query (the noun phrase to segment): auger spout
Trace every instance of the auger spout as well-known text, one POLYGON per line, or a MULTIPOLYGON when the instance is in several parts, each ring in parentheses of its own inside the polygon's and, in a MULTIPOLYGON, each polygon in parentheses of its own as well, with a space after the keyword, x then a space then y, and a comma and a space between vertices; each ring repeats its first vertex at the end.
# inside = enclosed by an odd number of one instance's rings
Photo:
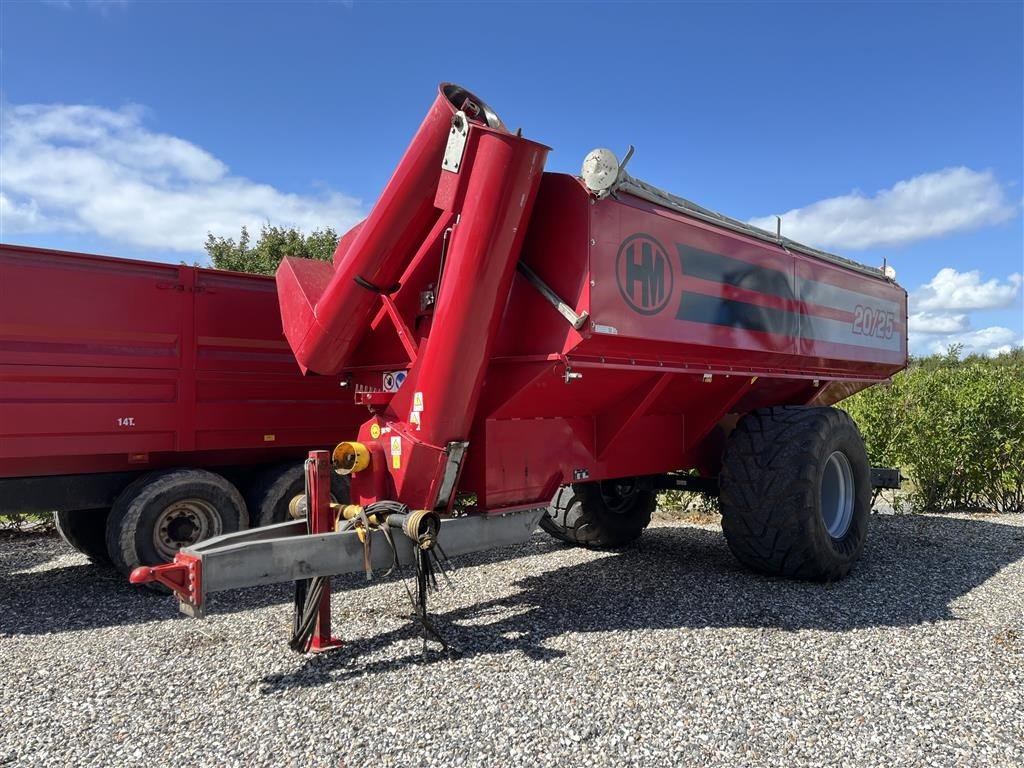
POLYGON ((452 83, 440 84, 438 95, 368 217, 342 238, 331 264, 288 256, 282 263, 276 275, 284 332, 301 368, 324 374, 338 373, 368 327, 368 316, 379 307, 379 294, 396 292, 402 272, 441 214, 434 204, 446 146, 456 112, 462 112, 468 120, 502 132, 508 131, 492 109, 464 88, 452 83))

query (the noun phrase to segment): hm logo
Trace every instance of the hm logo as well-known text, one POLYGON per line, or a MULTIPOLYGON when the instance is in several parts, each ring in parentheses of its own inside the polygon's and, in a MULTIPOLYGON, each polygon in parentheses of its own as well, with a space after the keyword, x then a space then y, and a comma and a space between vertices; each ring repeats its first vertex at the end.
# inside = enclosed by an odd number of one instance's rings
POLYGON ((633 310, 641 314, 650 315, 656 314, 666 307, 672 294, 674 279, 671 263, 660 243, 648 235, 640 233, 629 237, 621 244, 616 259, 616 273, 620 293, 633 310))

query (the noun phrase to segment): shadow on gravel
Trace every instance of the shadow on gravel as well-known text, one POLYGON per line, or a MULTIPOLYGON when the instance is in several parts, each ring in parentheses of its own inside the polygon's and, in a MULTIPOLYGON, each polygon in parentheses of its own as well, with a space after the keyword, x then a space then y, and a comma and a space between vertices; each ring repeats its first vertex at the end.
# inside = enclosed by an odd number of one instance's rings
MULTIPOLYGON (((520 651, 539 659, 555 658, 560 652, 544 647, 548 639, 572 632, 715 627, 760 627, 841 631, 859 627, 911 625, 950 617, 950 603, 1024 555, 1024 529, 976 518, 874 517, 867 548, 852 575, 842 582, 825 585, 766 578, 745 571, 732 559, 720 531, 679 525, 648 529, 635 549, 601 555, 578 565, 544 571, 515 583, 516 595, 432 616, 436 626, 465 656, 520 651)), ((69 553, 51 537, 31 537, 0 546, 0 634, 36 635, 151 622, 179 617, 172 599, 133 588, 119 574, 76 557, 76 565, 50 564, 69 553)), ((268 689, 315 684, 340 676, 368 674, 424 661, 418 651, 405 658, 370 661, 386 645, 419 636, 411 621, 408 627, 364 641, 352 641, 333 653, 305 660, 298 674, 264 682, 268 689)), ((211 598, 212 613, 227 614, 291 602, 291 584, 219 593, 211 598)), ((457 559, 454 590, 460 589, 458 569, 563 550, 563 546, 539 533, 530 544, 457 559)), ((367 583, 361 575, 334 578, 336 591, 361 589, 367 583)))
MULTIPOLYGON (((434 624, 461 657, 517 651, 539 660, 558 658, 563 652, 546 647, 546 640, 568 633, 649 629, 729 627, 843 631, 864 627, 905 626, 951 618, 951 603, 1024 556, 1024 529, 976 519, 901 516, 875 518, 863 558, 848 579, 832 584, 796 582, 750 574, 733 561, 720 531, 689 527, 660 527, 647 531, 636 548, 518 580, 519 594, 432 616, 434 624)), ((383 646, 420 637, 411 621, 407 627, 366 640, 354 640, 332 653, 305 659, 295 673, 263 679, 262 692, 266 694, 450 658, 449 654, 430 651, 425 657, 417 650, 403 657, 380 659, 383 646)))
MULTIPOLYGON (((0 635, 38 635, 144 623, 172 619, 188 620, 178 612, 176 603, 169 595, 130 585, 126 578, 111 567, 94 564, 59 540, 55 535, 27 535, 0 541, 0 635), (76 561, 74 565, 50 564, 69 555, 76 561)), ((291 583, 220 592, 209 597, 210 613, 218 615, 252 610, 293 602, 293 588, 291 583)), ((545 535, 538 535, 529 546, 480 553, 472 558, 461 558, 456 567, 520 558, 560 548, 558 544, 545 535)), ((360 574, 334 577, 332 582, 335 592, 360 590, 368 585, 360 574)), ((386 579, 379 573, 374 585, 398 580, 397 575, 386 579)))

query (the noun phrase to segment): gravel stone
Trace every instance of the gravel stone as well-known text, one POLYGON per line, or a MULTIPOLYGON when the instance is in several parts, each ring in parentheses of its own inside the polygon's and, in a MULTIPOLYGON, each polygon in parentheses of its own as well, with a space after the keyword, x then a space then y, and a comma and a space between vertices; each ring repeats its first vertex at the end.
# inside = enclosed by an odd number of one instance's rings
POLYGON ((718 527, 657 520, 633 549, 612 553, 567 548, 539 532, 527 546, 458 560, 453 584, 431 598, 435 624, 462 653, 448 656, 432 647, 424 658, 404 588, 394 580, 334 579, 334 629, 347 643, 328 655, 297 655, 287 649, 292 609, 288 584, 213 595, 209 620, 180 617, 171 598, 144 594, 49 536, 24 537, 0 543, 0 765, 33 766, 680 766, 890 765, 895 766, 1021 766, 1024 758, 1024 515, 905 516, 875 516, 864 556, 848 579, 825 586, 748 574, 731 558, 718 527))

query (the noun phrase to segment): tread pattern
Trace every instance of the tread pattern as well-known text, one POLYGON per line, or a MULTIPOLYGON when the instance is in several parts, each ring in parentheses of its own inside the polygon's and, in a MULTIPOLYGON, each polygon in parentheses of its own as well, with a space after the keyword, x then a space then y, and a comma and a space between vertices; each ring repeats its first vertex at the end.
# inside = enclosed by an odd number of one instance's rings
POLYGON ((62 510, 53 512, 53 518, 56 531, 64 542, 86 556, 94 563, 100 565, 109 565, 110 561, 105 542, 105 526, 110 509, 92 509, 88 510, 62 510))
POLYGON ((605 503, 598 483, 591 482, 564 486, 559 489, 547 513, 540 521, 541 527, 554 537, 568 544, 594 549, 614 549, 624 547, 637 540, 649 524, 656 505, 656 494, 652 491, 639 489, 633 498, 633 502, 628 511, 620 512, 610 510, 605 503))
POLYGON ((860 554, 865 540, 870 504, 870 471, 862 439, 853 420, 844 412, 834 408, 785 406, 755 410, 742 418, 729 438, 720 477, 723 530, 733 555, 746 566, 768 574, 823 581, 837 580, 847 574, 860 554), (835 450, 842 450, 850 461, 854 476, 855 494, 853 519, 847 533, 839 540, 830 538, 820 514, 820 480, 823 464, 835 450))

